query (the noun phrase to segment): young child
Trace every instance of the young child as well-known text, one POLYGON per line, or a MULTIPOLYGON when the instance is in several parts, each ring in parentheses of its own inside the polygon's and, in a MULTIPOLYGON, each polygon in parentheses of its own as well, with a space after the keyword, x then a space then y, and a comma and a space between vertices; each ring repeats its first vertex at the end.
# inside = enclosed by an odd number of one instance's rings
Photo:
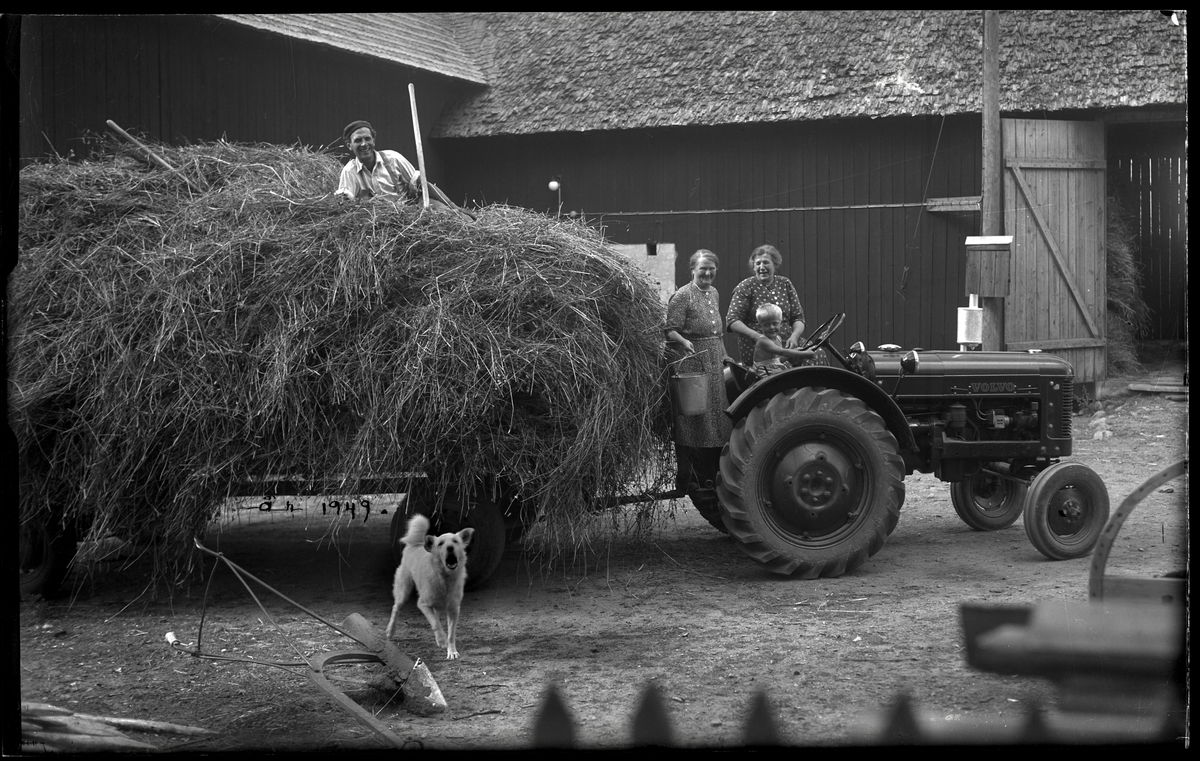
POLYGON ((784 363, 783 358, 800 360, 813 359, 815 352, 784 348, 779 341, 779 333, 782 323, 783 315, 780 307, 771 303, 765 303, 756 310, 756 319, 761 336, 756 342, 753 358, 755 371, 762 375, 770 375, 790 368, 784 363))

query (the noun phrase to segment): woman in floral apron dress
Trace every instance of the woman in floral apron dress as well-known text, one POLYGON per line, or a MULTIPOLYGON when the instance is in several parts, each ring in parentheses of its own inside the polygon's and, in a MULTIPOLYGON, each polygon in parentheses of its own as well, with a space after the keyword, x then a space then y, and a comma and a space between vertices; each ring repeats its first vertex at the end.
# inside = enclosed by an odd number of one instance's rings
MULTIPOLYGON (((739 361, 748 366, 752 364, 756 342, 761 336, 761 329, 757 322, 756 312, 765 303, 777 304, 783 312, 783 329, 780 335, 780 344, 789 349, 796 349, 802 344, 806 318, 796 288, 790 280, 776 273, 782 262, 782 256, 775 246, 767 244, 754 248, 749 261, 753 275, 739 282, 732 291, 726 318, 727 329, 737 335, 739 361)), ((829 365, 823 350, 817 350, 812 359, 799 361, 800 365, 829 365)))
POLYGON ((700 415, 675 415, 674 440, 679 468, 678 485, 690 494, 699 489, 708 490, 713 488, 718 470, 721 448, 728 442, 732 426, 725 410, 728 404, 724 384, 722 359, 726 355, 722 339, 724 327, 719 305, 719 294, 713 285, 719 261, 713 252, 701 248, 690 257, 692 280, 674 293, 668 302, 666 326, 666 358, 672 374, 703 373, 708 375, 708 392, 706 410, 700 415))

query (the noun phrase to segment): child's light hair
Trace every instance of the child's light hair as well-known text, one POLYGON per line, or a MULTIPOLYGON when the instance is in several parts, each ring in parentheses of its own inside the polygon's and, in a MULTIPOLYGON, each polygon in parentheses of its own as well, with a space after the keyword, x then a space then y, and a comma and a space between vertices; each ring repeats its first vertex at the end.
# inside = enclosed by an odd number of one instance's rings
POLYGON ((780 307, 772 303, 763 303, 756 311, 756 318, 759 323, 764 322, 772 318, 782 320, 783 315, 780 307))

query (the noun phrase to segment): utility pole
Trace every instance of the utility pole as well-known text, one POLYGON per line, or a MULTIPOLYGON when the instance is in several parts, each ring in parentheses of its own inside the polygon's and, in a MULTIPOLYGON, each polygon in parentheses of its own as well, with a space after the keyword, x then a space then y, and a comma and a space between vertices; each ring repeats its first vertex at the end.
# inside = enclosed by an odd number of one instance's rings
MULTIPOLYGON (((999 104, 999 11, 985 10, 983 15, 982 168, 981 237, 1003 235, 1001 126, 999 104)), ((1004 299, 1000 297, 981 297, 978 302, 982 310, 982 348, 986 351, 999 351, 1004 349, 1004 299)))

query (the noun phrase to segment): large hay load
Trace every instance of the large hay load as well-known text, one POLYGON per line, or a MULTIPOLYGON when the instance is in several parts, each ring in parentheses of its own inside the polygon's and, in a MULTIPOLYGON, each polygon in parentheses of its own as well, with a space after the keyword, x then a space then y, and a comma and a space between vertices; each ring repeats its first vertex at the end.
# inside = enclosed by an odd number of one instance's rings
POLYGON ((426 508, 467 510, 477 498, 519 506, 547 521, 545 535, 565 547, 579 518, 615 493, 661 486, 668 474, 669 422, 660 370, 662 309, 658 296, 638 270, 586 227, 511 208, 489 206, 470 218, 444 209, 422 210, 385 201, 341 204, 331 196, 340 166, 333 157, 304 149, 219 143, 153 149, 183 173, 170 173, 110 142, 91 161, 32 164, 20 173, 19 260, 9 279, 9 419, 19 450, 20 513, 22 526, 48 528, 45 550, 80 526, 92 534, 135 538, 153 549, 157 577, 173 579, 190 569, 192 540, 215 518, 221 501, 256 479, 279 476, 337 485, 344 494, 362 493, 368 479, 415 472, 427 474, 426 508))

